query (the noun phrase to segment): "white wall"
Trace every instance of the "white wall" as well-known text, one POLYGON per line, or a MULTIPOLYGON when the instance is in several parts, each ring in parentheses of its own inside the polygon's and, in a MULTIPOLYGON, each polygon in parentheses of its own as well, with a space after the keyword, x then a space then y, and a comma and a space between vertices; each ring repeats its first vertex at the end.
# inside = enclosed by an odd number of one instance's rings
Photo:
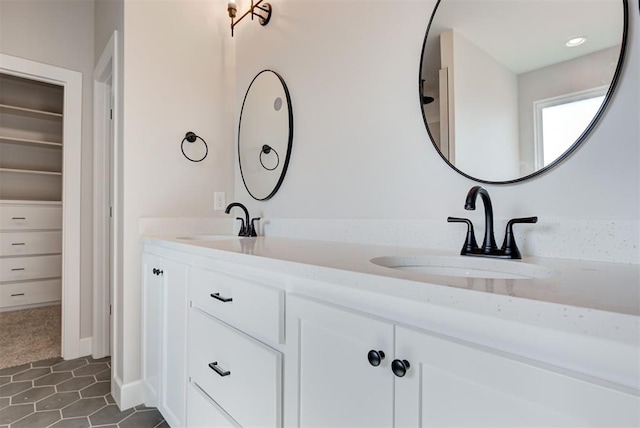
POLYGON ((225 191, 230 199, 233 191, 233 63, 234 54, 226 14, 226 3, 218 0, 127 0, 124 4, 124 114, 123 165, 124 175, 123 202, 123 274, 121 311, 122 335, 116 339, 122 347, 123 359, 120 372, 116 374, 124 384, 131 384, 140 379, 140 317, 141 249, 137 220, 142 217, 226 217, 222 211, 213 212, 213 191, 225 191), (192 131, 205 139, 209 147, 208 157, 200 163, 189 162, 181 153, 180 144, 187 131, 192 131))
POLYGON ((32 0, 28 1, 12 0, 0 0, 0 52, 19 57, 81 72, 83 76, 82 116, 81 191, 81 266, 80 271, 81 303, 80 314, 81 318, 80 333, 82 338, 92 336, 92 270, 91 266, 92 252, 92 109, 93 39, 93 2, 80 0, 32 0))
POLYGON ((518 88, 516 75, 506 67, 456 31, 451 30, 441 33, 441 67, 449 69, 449 106, 454 110, 450 118, 453 122, 455 129, 453 141, 454 159, 449 158, 457 168, 471 176, 493 181, 509 180, 519 177, 518 112, 518 88))
MULTIPOLYGON (((345 219, 348 225, 358 225, 365 219, 392 221, 424 220, 438 229, 452 230, 459 240, 429 241, 428 235, 397 229, 393 231, 425 247, 439 246, 455 251, 462 243, 463 231, 445 221, 447 215, 470 215, 482 237, 482 209, 469 213, 462 208, 467 190, 476 183, 455 173, 440 159, 427 137, 416 92, 421 48, 434 1, 350 1, 274 0, 274 14, 267 28, 245 21, 237 27, 237 100, 241 100, 252 77, 264 67, 281 73, 291 92, 294 115, 294 137, 290 168, 280 190, 269 202, 255 202, 246 194, 236 167, 236 199, 247 204, 252 214, 266 219, 265 233, 276 233, 287 234, 284 220, 300 219, 305 226, 294 229, 296 235, 360 240, 345 227, 336 233, 336 224, 328 219, 345 219)), ((497 219, 520 216, 539 215, 539 224, 530 226, 528 238, 543 235, 554 242, 554 248, 541 244, 527 252, 560 257, 581 257, 585 241, 589 247, 584 257, 626 261, 639 259, 640 178, 638 61, 640 55, 637 0, 630 1, 631 30, 628 56, 620 84, 609 109, 586 143, 567 160, 551 172, 517 185, 486 185, 492 196, 497 219), (611 225, 611 233, 600 233, 611 225)), ((380 236, 374 226, 366 232, 368 241, 380 236)), ((496 222, 500 243, 504 222, 496 222)))

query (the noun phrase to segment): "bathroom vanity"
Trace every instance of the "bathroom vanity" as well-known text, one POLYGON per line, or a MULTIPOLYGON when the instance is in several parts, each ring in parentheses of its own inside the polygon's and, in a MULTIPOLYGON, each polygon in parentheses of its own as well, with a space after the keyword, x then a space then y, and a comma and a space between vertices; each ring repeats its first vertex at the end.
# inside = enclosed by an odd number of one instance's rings
POLYGON ((260 237, 196 236, 143 239, 143 380, 147 405, 157 406, 172 427, 339 426, 636 426, 640 425, 640 299, 638 265, 630 265, 533 258, 516 261, 474 259, 430 250, 260 237))

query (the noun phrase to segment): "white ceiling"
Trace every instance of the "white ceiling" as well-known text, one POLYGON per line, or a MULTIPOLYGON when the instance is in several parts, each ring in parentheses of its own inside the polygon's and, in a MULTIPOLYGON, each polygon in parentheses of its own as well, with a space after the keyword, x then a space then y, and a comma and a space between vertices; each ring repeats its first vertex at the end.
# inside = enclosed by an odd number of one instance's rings
POLYGON ((429 32, 424 61, 423 76, 429 81, 436 77, 440 61, 439 38, 435 36, 445 30, 453 29, 517 74, 571 59, 620 44, 622 36, 623 20, 623 0, 441 0, 429 32), (588 39, 583 45, 572 48, 565 47, 566 41, 577 36, 583 36, 588 39))

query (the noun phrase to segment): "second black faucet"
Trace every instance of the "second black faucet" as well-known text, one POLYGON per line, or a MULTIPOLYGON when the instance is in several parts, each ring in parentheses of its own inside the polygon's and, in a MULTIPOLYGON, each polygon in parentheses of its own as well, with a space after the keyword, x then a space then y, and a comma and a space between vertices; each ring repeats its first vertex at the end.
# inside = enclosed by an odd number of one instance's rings
POLYGON ((498 248, 494 238, 493 211, 491 200, 488 191, 480 186, 474 186, 469 191, 466 198, 465 205, 465 210, 475 210, 477 196, 480 195, 482 199, 485 211, 485 233, 482 247, 478 248, 476 241, 472 222, 468 219, 463 218, 451 217, 446 218, 448 222, 461 222, 467 224, 467 235, 463 247, 460 255, 500 258, 517 259, 523 258, 516 244, 513 232, 513 225, 517 223, 537 223, 538 217, 515 218, 508 221, 506 228, 504 241, 502 247, 498 248))
POLYGON ((241 203, 237 202, 233 202, 228 205, 225 210, 226 215, 227 213, 228 215, 233 207, 238 207, 243 210, 245 215, 245 219, 238 217, 236 218, 241 221, 241 226, 239 231, 238 236, 245 237, 257 237, 255 222, 261 219, 257 217, 249 220, 250 216, 247 208, 241 203))

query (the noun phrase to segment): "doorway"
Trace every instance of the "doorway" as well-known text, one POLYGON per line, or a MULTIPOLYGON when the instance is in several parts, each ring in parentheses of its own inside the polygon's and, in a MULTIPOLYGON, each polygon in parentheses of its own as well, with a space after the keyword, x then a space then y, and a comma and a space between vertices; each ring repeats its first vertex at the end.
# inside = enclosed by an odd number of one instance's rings
MULTIPOLYGON (((80 224, 81 140, 82 94, 82 73, 0 53, 0 73, 63 88, 63 110, 59 115, 62 126, 62 162, 64 166, 61 172, 61 194, 58 203, 62 205, 62 231, 59 239, 62 268, 60 297, 61 303, 61 353, 63 358, 72 359, 80 356, 80 224)), ((14 138, 12 143, 45 144, 22 138, 14 138)), ((35 112, 31 109, 17 109, 40 115, 48 113, 35 112)), ((27 222, 25 216, 18 216, 14 220, 27 222)), ((43 198, 39 196, 31 199, 37 199, 40 204, 43 198)), ((28 246, 23 242, 15 242, 16 245, 28 246)), ((55 237, 49 240, 54 243, 55 237)))

